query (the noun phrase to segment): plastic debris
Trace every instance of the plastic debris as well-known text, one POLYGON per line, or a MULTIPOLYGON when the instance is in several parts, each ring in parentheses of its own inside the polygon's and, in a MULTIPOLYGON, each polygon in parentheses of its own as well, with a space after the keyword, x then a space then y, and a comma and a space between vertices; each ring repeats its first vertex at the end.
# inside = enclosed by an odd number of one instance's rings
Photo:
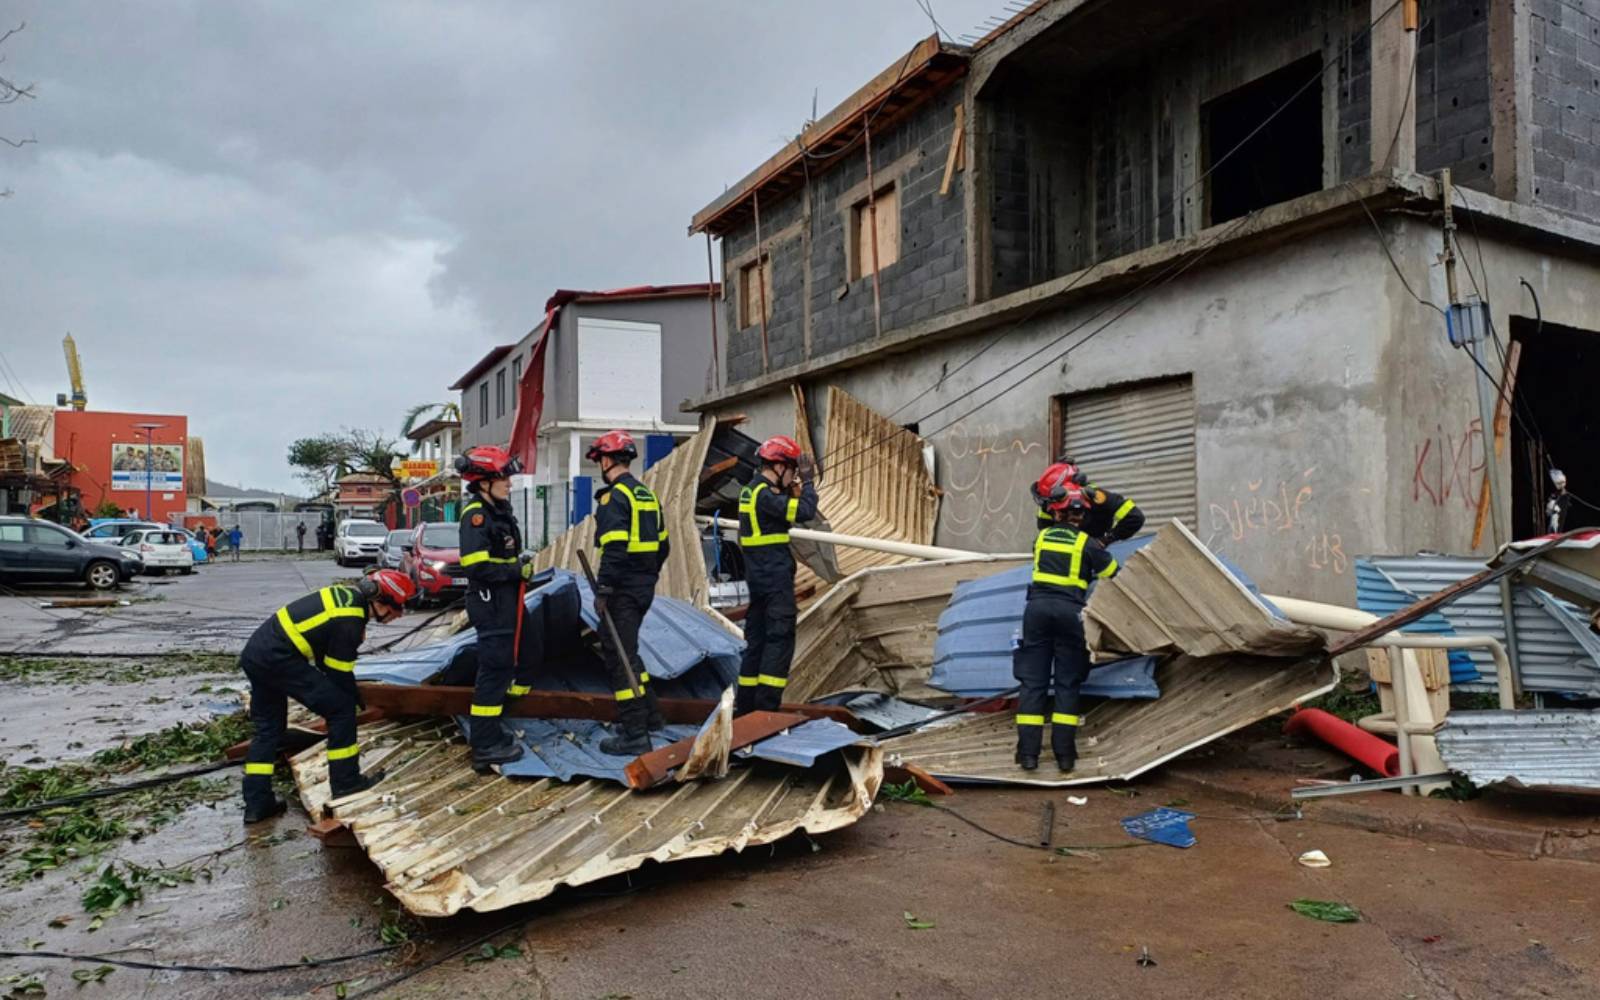
POLYGON ((1087 805, 1088 801, 1087 797, 1081 796, 1068 796, 1067 799, 1068 803, 1074 806, 1079 806, 1079 807, 1087 805))
POLYGON ((1311 850, 1303 853, 1297 859, 1300 864, 1309 868, 1327 868, 1331 866, 1331 861, 1322 850, 1311 850))
POLYGON ((1121 824, 1130 836, 1160 844, 1183 848, 1193 847, 1197 841, 1187 824, 1196 814, 1164 807, 1160 807, 1144 813, 1122 819, 1121 824))

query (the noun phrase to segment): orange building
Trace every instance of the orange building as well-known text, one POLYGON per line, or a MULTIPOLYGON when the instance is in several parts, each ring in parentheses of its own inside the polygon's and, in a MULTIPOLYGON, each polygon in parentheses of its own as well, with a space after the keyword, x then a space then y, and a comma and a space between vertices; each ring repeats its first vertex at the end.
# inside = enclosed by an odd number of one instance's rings
MULTIPOLYGON (((166 523, 169 514, 184 514, 188 502, 184 471, 188 444, 187 417, 175 415, 123 413, 119 412, 56 410, 54 444, 56 455, 72 464, 70 485, 80 490, 84 512, 91 514, 106 501, 136 516, 166 523), (147 430, 139 425, 158 425, 147 430)), ((203 492, 204 484, 193 484, 203 492)))

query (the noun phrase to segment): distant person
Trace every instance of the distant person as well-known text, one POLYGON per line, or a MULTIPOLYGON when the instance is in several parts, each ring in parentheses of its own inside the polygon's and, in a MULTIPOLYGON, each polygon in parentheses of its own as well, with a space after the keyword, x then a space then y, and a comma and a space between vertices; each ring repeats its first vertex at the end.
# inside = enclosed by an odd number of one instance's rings
POLYGON ((203 534, 205 541, 207 551, 208 559, 216 559, 219 548, 220 528, 214 526, 207 529, 203 529, 203 534))
POLYGON ((241 529, 237 524, 228 531, 228 539, 232 561, 238 562, 240 558, 240 551, 243 538, 243 534, 241 529))
POLYGON ((1547 526, 1550 534, 1560 534, 1568 522, 1573 498, 1567 490, 1567 478, 1562 470, 1552 468, 1549 473, 1554 492, 1547 501, 1546 508, 1547 526))
POLYGON ((296 534, 298 553, 303 555, 305 539, 307 531, 305 524, 301 521, 296 523, 296 534))

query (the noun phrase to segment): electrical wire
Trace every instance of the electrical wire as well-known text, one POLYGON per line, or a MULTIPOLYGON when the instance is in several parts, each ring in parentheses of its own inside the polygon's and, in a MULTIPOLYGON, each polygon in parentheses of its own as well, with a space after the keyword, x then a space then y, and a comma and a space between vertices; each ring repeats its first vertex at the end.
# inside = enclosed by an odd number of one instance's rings
POLYGON ((347 963, 390 953, 399 949, 401 945, 385 945, 355 953, 316 959, 303 959, 297 962, 255 966, 224 964, 201 964, 150 962, 119 958, 113 955, 97 954, 80 954, 40 950, 32 951, 0 950, 0 958, 21 959, 50 959, 103 964, 148 971, 244 974, 263 974, 285 972, 347 963))
POLYGON ((243 759, 237 761, 225 760, 178 772, 172 772, 130 783, 103 787, 77 794, 44 801, 30 805, 0 810, 0 820, 16 818, 31 815, 46 810, 119 795, 174 783, 191 778, 242 765, 243 759))

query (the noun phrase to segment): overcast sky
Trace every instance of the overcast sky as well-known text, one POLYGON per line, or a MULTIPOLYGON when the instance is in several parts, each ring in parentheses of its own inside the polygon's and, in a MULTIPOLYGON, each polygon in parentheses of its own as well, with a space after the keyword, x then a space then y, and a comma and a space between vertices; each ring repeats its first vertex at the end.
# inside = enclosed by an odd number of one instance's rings
MULTIPOLYGON (((810 112, 814 89, 825 112, 933 30, 916 0, 621 2, 298 2, 0 0, 0 21, 27 26, 3 46, 0 74, 37 86, 37 99, 0 107, 0 135, 38 143, 0 151, 0 296, 0 354, 15 376, 0 374, 0 390, 45 404, 68 386, 59 340, 70 330, 80 347, 91 409, 184 413, 205 443, 210 478, 280 490, 297 487, 283 456, 290 439, 347 426, 380 427, 394 435, 408 406, 449 397, 445 387, 490 345, 514 340, 534 324, 551 290, 705 280, 705 243, 685 235, 692 214, 792 138, 810 112)), ((934 14, 956 36, 1002 10, 1002 0, 933 0, 934 14)))

